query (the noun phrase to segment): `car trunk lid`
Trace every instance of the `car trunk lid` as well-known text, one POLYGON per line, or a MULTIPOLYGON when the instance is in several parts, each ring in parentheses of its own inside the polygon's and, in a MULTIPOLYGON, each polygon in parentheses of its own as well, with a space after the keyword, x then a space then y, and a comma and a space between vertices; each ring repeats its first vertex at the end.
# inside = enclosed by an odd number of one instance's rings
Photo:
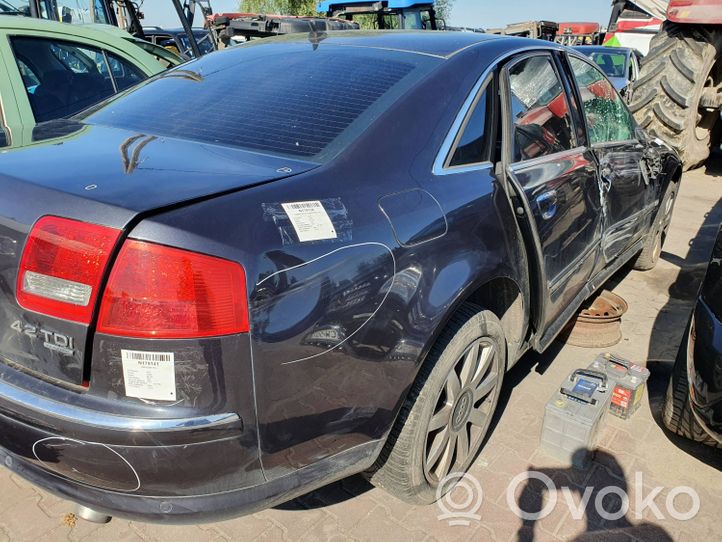
MULTIPOLYGON (((88 377, 86 359, 94 324, 87 325, 26 310, 19 306, 16 295, 19 265, 30 230, 41 217, 49 215, 67 218, 127 231, 139 218, 161 210, 282 178, 314 168, 316 164, 224 147, 134 133, 119 129, 70 123, 66 125, 53 123, 52 133, 70 132, 38 142, 32 146, 3 153, 0 173, 0 270, 0 361, 61 383, 81 386, 88 377)), ((113 259, 103 275, 107 277, 113 259)))

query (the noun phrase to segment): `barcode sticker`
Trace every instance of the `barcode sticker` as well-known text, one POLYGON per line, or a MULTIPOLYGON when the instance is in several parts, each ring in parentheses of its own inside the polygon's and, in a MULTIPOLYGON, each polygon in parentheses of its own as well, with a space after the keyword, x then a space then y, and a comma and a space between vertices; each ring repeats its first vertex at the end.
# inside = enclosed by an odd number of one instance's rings
POLYGON ((121 355, 126 396, 142 399, 172 401, 176 399, 176 388, 174 358, 173 352, 149 352, 143 351, 121 350, 121 355))
POLYGON ((306 201, 302 202, 293 202, 281 204, 295 230, 300 242, 314 241, 337 238, 336 231, 328 214, 320 201, 306 201))

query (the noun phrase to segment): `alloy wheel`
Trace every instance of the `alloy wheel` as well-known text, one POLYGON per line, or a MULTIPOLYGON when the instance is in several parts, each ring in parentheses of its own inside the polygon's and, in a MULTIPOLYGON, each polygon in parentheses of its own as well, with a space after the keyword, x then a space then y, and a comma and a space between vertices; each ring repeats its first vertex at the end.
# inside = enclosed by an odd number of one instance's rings
POLYGON ((424 456, 424 474, 430 483, 436 485, 450 473, 464 470, 468 467, 469 459, 475 455, 483 441, 490 423, 496 398, 499 366, 498 355, 495 344, 488 338, 480 338, 468 346, 448 375, 436 403, 427 431, 424 456))

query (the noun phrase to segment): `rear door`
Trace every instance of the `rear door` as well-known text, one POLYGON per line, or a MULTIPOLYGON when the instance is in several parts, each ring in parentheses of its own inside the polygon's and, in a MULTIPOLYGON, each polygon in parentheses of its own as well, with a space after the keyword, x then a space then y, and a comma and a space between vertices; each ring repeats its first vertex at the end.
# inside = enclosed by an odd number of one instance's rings
POLYGON ((539 314, 541 332, 564 320, 563 312, 575 309, 596 263, 601 237, 600 197, 596 163, 593 153, 583 145, 583 133, 575 123, 570 106, 569 90, 560 76, 559 65, 550 52, 537 52, 514 59, 505 67, 503 80, 506 103, 506 117, 504 125, 507 174, 517 193, 517 213, 523 226, 527 227, 542 268, 538 270, 537 285, 543 306, 539 314))
POLYGON ((584 59, 569 55, 569 65, 576 83, 586 123, 589 141, 598 162, 602 189, 604 196, 602 209, 604 217, 603 251, 604 263, 610 262, 629 248, 641 237, 648 219, 654 191, 649 186, 649 179, 644 176, 642 170, 644 147, 635 136, 635 125, 630 112, 610 82, 598 68, 584 59))

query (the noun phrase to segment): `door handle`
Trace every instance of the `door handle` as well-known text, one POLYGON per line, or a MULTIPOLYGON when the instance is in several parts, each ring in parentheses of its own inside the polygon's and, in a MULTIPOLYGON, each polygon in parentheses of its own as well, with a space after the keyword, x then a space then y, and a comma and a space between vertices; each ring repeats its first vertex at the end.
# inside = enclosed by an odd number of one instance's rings
POLYGON ((558 199, 556 190, 551 190, 538 195, 535 200, 541 216, 544 220, 548 220, 556 216, 558 199))

